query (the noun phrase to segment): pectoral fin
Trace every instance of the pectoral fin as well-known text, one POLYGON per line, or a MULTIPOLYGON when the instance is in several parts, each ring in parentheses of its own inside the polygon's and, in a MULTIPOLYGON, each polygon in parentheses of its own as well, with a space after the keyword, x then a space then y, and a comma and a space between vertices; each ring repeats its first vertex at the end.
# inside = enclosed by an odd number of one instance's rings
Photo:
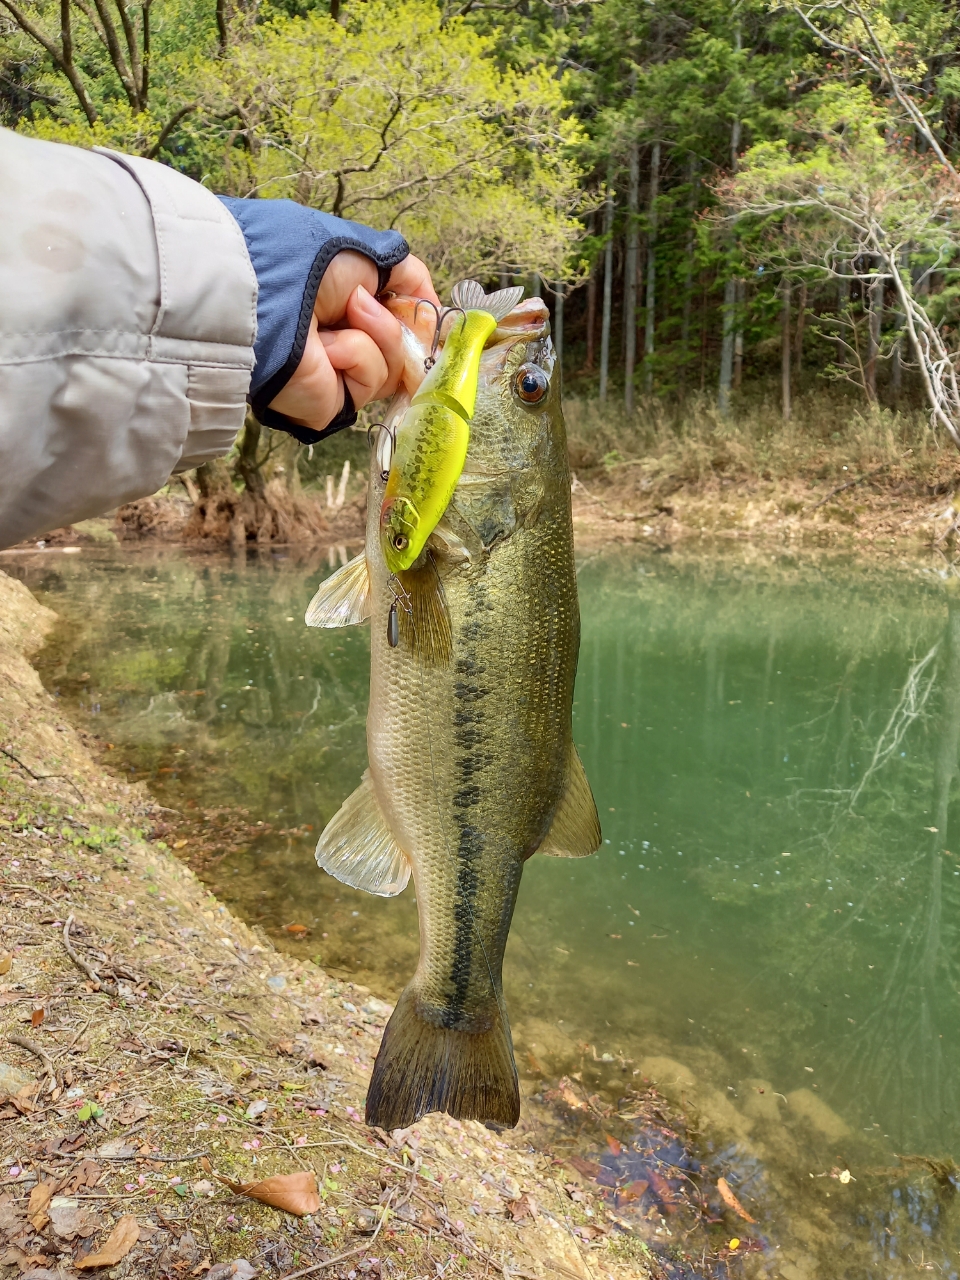
POLYGON ((397 575, 402 592, 398 609, 399 631, 401 641, 412 648, 430 666, 446 666, 450 661, 452 649, 450 617, 441 579, 432 553, 428 553, 422 567, 405 570, 397 575))
POLYGON ((571 743, 564 788, 551 827, 538 852, 552 856, 573 858, 587 856, 595 852, 601 845, 601 831, 596 806, 590 785, 575 747, 571 743))
POLYGON ((365 553, 362 552, 323 582, 309 605, 305 615, 306 624, 313 627, 334 628, 361 623, 370 616, 370 592, 369 577, 365 553))
POLYGON ((395 896, 403 890, 409 879, 411 870, 409 861, 396 842, 386 825, 367 769, 358 788, 348 797, 321 834, 316 850, 316 859, 319 866, 345 885, 381 896, 395 896))

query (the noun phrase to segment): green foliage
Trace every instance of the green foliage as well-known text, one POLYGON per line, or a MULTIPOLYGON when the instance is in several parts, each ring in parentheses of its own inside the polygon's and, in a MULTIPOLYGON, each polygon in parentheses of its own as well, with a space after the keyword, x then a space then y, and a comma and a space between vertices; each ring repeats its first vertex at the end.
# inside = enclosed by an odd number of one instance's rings
POLYGON ((487 275, 503 266, 561 274, 577 235, 578 170, 571 156, 581 131, 564 110, 564 84, 541 65, 524 70, 497 68, 492 38, 477 35, 462 18, 444 22, 431 0, 373 0, 352 11, 343 25, 316 11, 301 18, 276 18, 236 46, 222 62, 208 65, 203 88, 210 107, 206 120, 234 115, 237 127, 225 138, 208 130, 214 184, 235 194, 292 198, 334 214, 403 230, 445 283, 468 274, 487 275))
MULTIPOLYGON (((777 288, 784 270, 809 284, 808 306, 827 328, 844 304, 830 276, 837 259, 860 244, 847 215, 878 214, 888 246, 907 245, 914 274, 924 272, 931 324, 952 323, 956 308, 952 275, 953 212, 938 150, 955 157, 960 139, 960 15, 937 0, 865 3, 854 9, 773 6, 758 0, 601 0, 589 5, 454 5, 435 0, 346 0, 334 21, 329 0, 266 0, 258 7, 217 8, 211 0, 153 0, 149 7, 110 0, 95 8, 71 0, 74 83, 65 64, 58 0, 35 0, 28 10, 40 42, 16 22, 19 0, 0 0, 11 19, 0 33, 0 107, 7 122, 41 136, 82 145, 109 145, 156 156, 218 189, 245 196, 284 196, 379 226, 398 226, 444 286, 468 273, 493 281, 505 271, 576 284, 602 267, 606 243, 599 209, 608 181, 615 195, 612 364, 621 359, 627 326, 646 327, 646 281, 655 278, 653 390, 681 392, 698 366, 701 386, 717 376, 725 283, 744 280, 728 315, 743 337, 746 376, 772 373, 780 330, 777 288), (633 230, 639 235, 637 312, 623 313, 625 236, 633 230), (638 203, 628 209, 630 155, 639 159, 638 203), (650 167, 655 143, 661 156, 654 202, 650 167), (112 46, 100 12, 110 12, 118 38, 112 46)), ((566 313, 568 379, 585 335, 586 309, 576 297, 566 313)), ((882 320, 889 347, 895 325, 889 314, 882 320)))

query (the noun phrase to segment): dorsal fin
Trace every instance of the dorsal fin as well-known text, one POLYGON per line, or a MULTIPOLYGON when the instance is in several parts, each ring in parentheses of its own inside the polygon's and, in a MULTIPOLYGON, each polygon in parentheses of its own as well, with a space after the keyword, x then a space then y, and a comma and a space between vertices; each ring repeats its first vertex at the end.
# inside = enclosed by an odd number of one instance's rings
POLYGON ((480 283, 474 280, 469 279, 458 282, 454 287, 451 295, 453 305, 464 310, 482 310, 494 316, 498 321, 507 316, 522 299, 524 291, 522 286, 513 286, 487 294, 480 283))

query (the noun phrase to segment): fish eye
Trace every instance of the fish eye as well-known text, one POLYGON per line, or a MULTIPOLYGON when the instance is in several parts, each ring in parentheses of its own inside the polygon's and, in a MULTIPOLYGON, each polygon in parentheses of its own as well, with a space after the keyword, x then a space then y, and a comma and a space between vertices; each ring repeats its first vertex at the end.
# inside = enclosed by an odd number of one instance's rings
POLYGON ((401 551, 407 547, 408 543, 408 539, 402 534, 398 533, 393 537, 392 542, 395 549, 401 551))
POLYGON ((516 394, 524 404, 537 404, 543 399, 549 388, 549 379, 543 370, 534 364, 524 364, 518 371, 515 381, 516 394))

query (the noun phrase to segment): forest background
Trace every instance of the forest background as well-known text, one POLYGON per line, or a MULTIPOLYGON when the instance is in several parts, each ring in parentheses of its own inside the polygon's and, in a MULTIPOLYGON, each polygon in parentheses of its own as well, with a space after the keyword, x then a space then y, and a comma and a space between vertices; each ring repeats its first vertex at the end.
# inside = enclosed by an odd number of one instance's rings
MULTIPOLYGON (((745 0, 107 0, 0 0, 0 117, 4 124, 43 138, 131 151, 162 160, 221 192, 253 198, 283 196, 374 225, 399 227, 445 288, 466 274, 494 284, 518 279, 549 300, 569 400, 575 465, 592 477, 656 456, 662 472, 696 483, 738 473, 839 475, 852 469, 919 479, 934 493, 952 491, 960 424, 957 309, 960 238, 960 11, 948 0, 830 0, 822 4, 745 0)), ((268 455, 304 480, 314 478, 306 453, 295 464, 250 423, 232 465, 232 485, 263 497, 268 455)))

